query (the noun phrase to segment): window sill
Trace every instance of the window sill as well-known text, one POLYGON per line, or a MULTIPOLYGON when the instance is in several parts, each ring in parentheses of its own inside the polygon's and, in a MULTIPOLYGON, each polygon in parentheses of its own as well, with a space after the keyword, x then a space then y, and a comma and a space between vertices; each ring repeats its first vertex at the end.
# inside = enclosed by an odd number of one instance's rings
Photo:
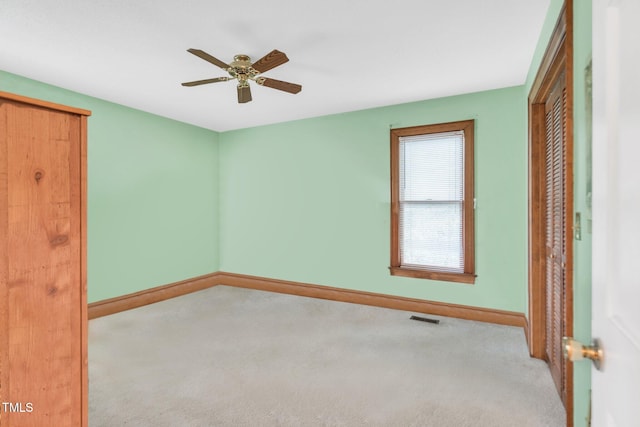
POLYGON ((455 282, 469 284, 474 284, 476 276, 475 274, 465 273, 458 273, 438 271, 419 269, 420 268, 398 267, 393 267, 389 267, 391 275, 435 280, 455 282))

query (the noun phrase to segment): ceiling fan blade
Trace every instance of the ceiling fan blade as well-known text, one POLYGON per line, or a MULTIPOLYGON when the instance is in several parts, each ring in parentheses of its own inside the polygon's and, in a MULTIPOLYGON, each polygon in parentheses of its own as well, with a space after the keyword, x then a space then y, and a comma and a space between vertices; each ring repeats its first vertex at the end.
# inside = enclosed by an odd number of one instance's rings
POLYGON ((182 83, 182 86, 186 86, 189 87, 195 86, 212 83, 218 82, 227 81, 231 79, 230 77, 219 77, 215 78, 201 80, 182 83))
POLYGON ((246 103, 251 101, 252 99, 251 93, 249 85, 238 85, 237 87, 238 103, 246 103))
POLYGON ((186 50, 189 52, 199 57, 204 60, 209 62, 225 70, 226 70, 231 67, 230 66, 224 62, 199 49, 191 49, 193 48, 186 50))
POLYGON ((274 50, 269 53, 263 57, 252 64, 252 68, 261 73, 265 72, 289 61, 289 60, 285 53, 281 52, 277 50, 274 50))
POLYGON ((302 87, 301 85, 287 82, 274 79, 266 78, 263 77, 256 80, 258 84, 290 93, 295 94, 301 91, 302 87))

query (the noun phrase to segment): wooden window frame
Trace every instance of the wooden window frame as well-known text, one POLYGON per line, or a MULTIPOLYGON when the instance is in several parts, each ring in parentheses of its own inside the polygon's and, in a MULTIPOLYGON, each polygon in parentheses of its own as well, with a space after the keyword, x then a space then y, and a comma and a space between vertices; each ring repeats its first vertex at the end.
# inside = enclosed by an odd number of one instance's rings
POLYGON ((391 146, 391 264, 389 268, 391 275, 471 284, 475 283, 475 254, 474 231, 474 136, 475 120, 465 120, 453 122, 392 129, 390 132, 391 146), (464 272, 460 273, 413 266, 402 265, 400 253, 400 246, 399 213, 400 209, 399 192, 400 168, 399 150, 401 137, 449 132, 461 130, 464 134, 464 158, 463 235, 464 272))

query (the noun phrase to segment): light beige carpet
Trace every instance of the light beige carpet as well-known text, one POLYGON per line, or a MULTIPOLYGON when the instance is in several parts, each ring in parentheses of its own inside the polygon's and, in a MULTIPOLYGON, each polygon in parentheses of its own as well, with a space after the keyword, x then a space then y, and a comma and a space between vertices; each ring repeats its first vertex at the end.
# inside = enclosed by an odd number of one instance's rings
POLYGON ((222 286, 217 286, 200 292, 90 321, 89 328, 89 423, 90 427, 137 426, 416 426, 559 427, 565 425, 564 411, 544 362, 529 358, 522 329, 426 315, 441 320, 439 326, 409 319, 414 313, 222 286))

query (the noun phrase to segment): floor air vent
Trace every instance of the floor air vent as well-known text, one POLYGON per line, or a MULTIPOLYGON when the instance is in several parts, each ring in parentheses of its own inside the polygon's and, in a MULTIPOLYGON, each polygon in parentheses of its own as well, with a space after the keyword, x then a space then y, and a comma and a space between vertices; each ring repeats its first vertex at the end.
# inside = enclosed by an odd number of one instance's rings
POLYGON ((414 315, 410 317, 411 320, 415 320, 429 323, 438 324, 440 323, 440 320, 433 319, 422 317, 416 316, 414 315))

